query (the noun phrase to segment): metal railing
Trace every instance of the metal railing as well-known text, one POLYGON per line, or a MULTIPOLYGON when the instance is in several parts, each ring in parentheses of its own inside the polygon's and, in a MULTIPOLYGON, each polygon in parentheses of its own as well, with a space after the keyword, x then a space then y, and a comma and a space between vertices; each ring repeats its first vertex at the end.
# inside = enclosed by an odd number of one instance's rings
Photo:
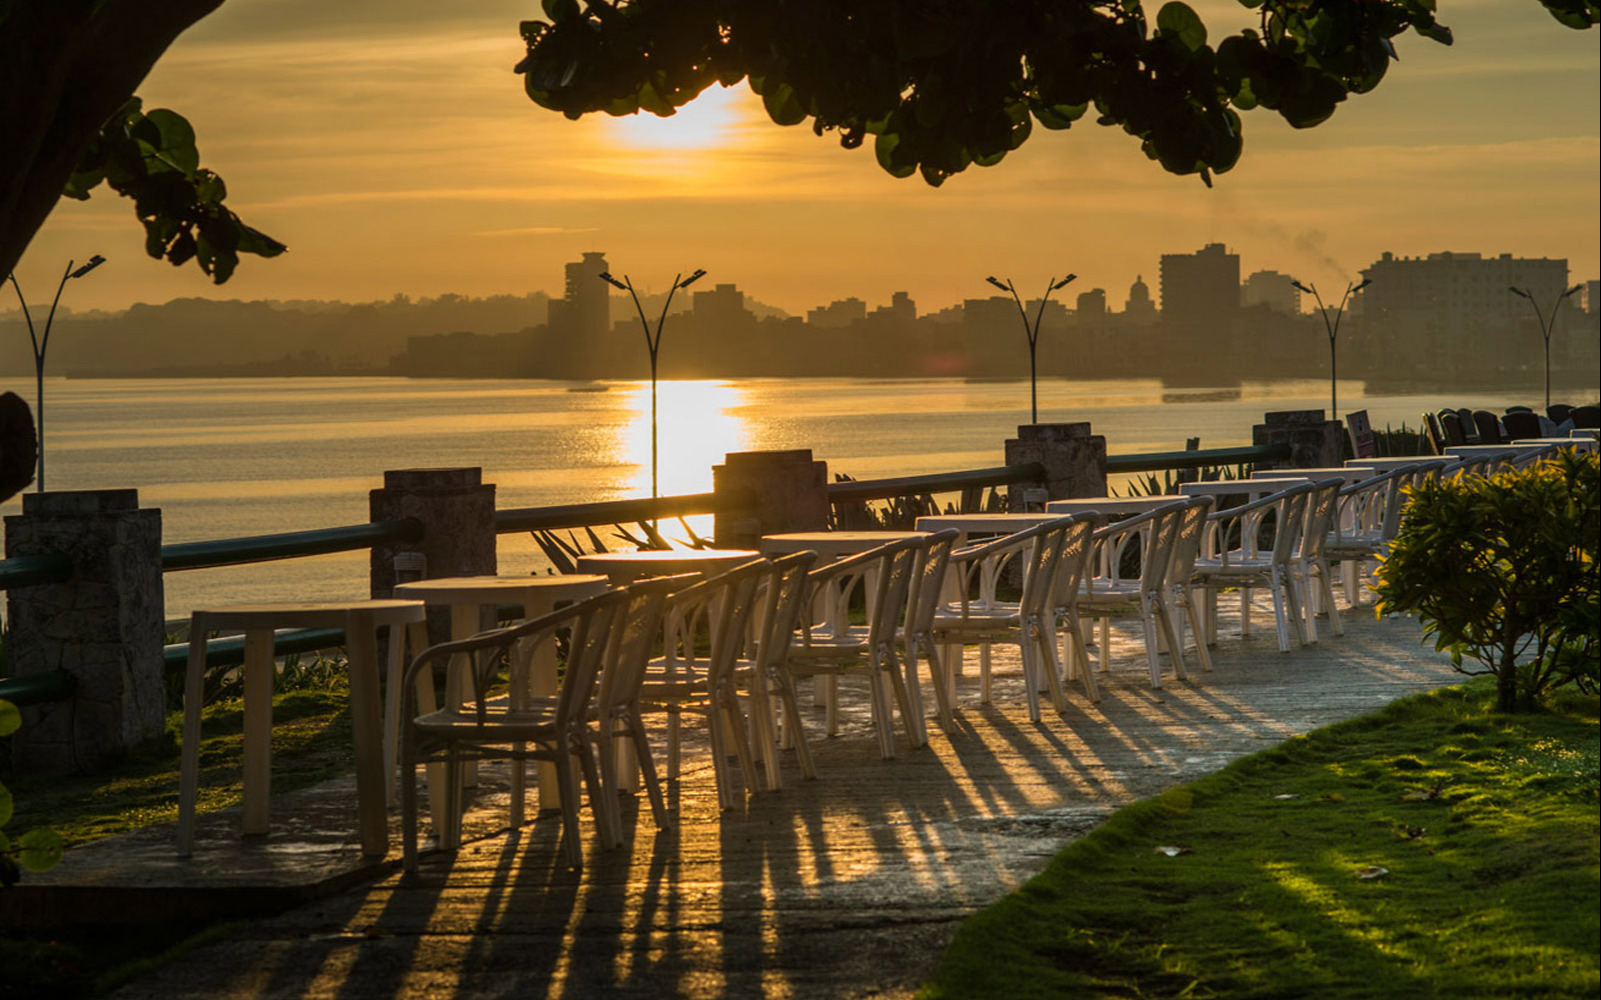
MULTIPOLYGON (((168 544, 161 547, 162 572, 222 567, 364 549, 387 542, 420 542, 425 527, 414 517, 382 522, 209 541, 168 544)), ((713 492, 687 495, 500 510, 495 513, 496 534, 659 520, 665 518, 719 513, 729 502, 713 492)), ((825 488, 831 505, 1039 481, 1046 474, 1039 463, 828 484, 825 488)), ((1280 445, 1107 456, 1108 473, 1191 468, 1289 458, 1289 447, 1280 445)), ((61 582, 71 577, 72 564, 66 555, 48 554, 0 559, 0 589, 61 582)), ((74 679, 63 671, 51 671, 0 681, 0 696, 21 705, 70 697, 74 679)), ((312 651, 344 644, 342 629, 281 630, 275 637, 274 652, 278 655, 312 651)), ((243 662, 243 637, 229 637, 208 641, 207 666, 237 665, 243 662)), ((179 672, 187 667, 188 642, 163 647, 165 669, 179 672)))

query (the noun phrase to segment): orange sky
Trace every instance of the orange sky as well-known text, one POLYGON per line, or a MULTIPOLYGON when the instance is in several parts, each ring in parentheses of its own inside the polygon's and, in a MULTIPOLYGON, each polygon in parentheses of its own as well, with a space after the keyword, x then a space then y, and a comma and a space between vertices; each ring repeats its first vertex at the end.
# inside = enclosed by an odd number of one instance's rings
MULTIPOLYGON (((972 168, 937 189, 882 173, 867 147, 847 153, 831 138, 770 124, 746 87, 706 96, 669 124, 598 118, 571 123, 528 102, 511 68, 522 55, 516 23, 539 12, 533 0, 443 4, 420 0, 231 0, 170 50, 140 92, 148 105, 176 108, 196 125, 203 162, 226 178, 235 211, 292 248, 274 261, 246 257, 230 283, 214 287, 192 264, 180 270, 146 257, 130 203, 101 191, 87 204, 64 202, 34 241, 17 272, 31 301, 48 299, 66 261, 102 252, 110 263, 69 288, 65 306, 109 309, 179 297, 372 300, 393 295, 560 293, 562 263, 599 249, 642 290, 665 288, 675 272, 696 269, 792 313, 852 294, 876 305, 907 289, 924 312, 990 293, 984 275, 1010 277, 1031 297, 1055 274, 1079 273, 1071 294, 1101 286, 1116 309, 1139 274, 1156 290, 1157 256, 1220 241, 1241 254, 1244 272, 1271 268, 1335 289, 1385 250, 1411 255, 1444 250, 1568 258, 1574 282, 1601 274, 1598 32, 1564 29, 1531 1, 1442 0, 1439 18, 1457 33, 1451 49, 1408 35, 1397 40, 1401 60, 1374 94, 1352 99, 1318 129, 1296 132, 1266 111, 1246 114, 1244 160, 1208 191, 1197 178, 1167 175, 1125 134, 1085 122, 1062 134, 1042 131, 996 168, 972 168)), ((1216 37, 1255 18, 1233 3, 1197 4, 1216 37)))

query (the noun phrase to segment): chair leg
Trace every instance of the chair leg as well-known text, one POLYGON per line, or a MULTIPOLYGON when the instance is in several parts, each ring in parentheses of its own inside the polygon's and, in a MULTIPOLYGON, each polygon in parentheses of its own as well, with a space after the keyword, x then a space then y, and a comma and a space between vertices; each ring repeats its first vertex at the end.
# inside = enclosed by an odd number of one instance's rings
POLYGON ((416 785, 416 770, 409 753, 402 752, 404 762, 400 770, 401 828, 403 856, 403 871, 414 874, 418 869, 418 799, 416 785))
POLYGON ((672 820, 667 810, 646 731, 637 711, 630 710, 624 720, 635 748, 635 754, 649 798, 655 823, 659 831, 672 829, 672 820))
MULTIPOLYGON (((570 757, 558 754, 555 771, 562 800, 563 852, 569 866, 574 872, 582 869, 582 850, 578 812, 579 806, 576 784, 573 777, 570 757)), ((453 782, 458 768, 452 767, 447 783, 453 782)))
POLYGON ((902 717, 913 748, 927 745, 926 721, 917 665, 916 639, 908 639, 904 647, 905 659, 897 654, 892 657, 891 678, 897 698, 901 702, 902 717))
POLYGON ((1142 592, 1140 596, 1141 612, 1141 619, 1144 635, 1151 685, 1155 689, 1160 689, 1162 685, 1159 651, 1159 644, 1154 611, 1149 593, 1142 592))
POLYGON ((1062 682, 1062 662, 1057 653, 1057 640, 1054 628, 1045 623, 1036 622, 1028 628, 1039 651, 1038 657, 1045 672, 1047 687, 1053 706, 1058 713, 1065 712, 1067 707, 1062 682))
POLYGON ((1196 651, 1203 672, 1211 672, 1212 663, 1205 636, 1204 624, 1200 616, 1199 606, 1202 599, 1190 587, 1181 587, 1182 595, 1182 603, 1195 638, 1196 651))
POLYGON ((991 647, 988 642, 980 643, 980 682, 981 692, 980 703, 986 705, 991 704, 992 689, 991 684, 991 647))
POLYGON ((618 798, 621 789, 614 742, 615 726, 604 719, 595 748, 587 746, 580 758, 585 771, 599 840, 603 848, 608 849, 621 846, 624 839, 621 826, 621 816, 618 798), (599 776, 595 776, 597 749, 599 760, 599 776))
POLYGON ((1071 659, 1076 662, 1080 679, 1084 686, 1087 696, 1092 703, 1097 703, 1101 700, 1098 684, 1088 655, 1088 651, 1083 639, 1080 620, 1075 615, 1069 619, 1068 627, 1062 632, 1064 652, 1071 643, 1071 659))
POLYGON ((779 683, 781 707, 785 715, 786 730, 794 745, 804 778, 816 779, 815 767, 803 726, 793 682, 786 673, 779 683))
POLYGON ((764 770, 765 788, 770 791, 780 790, 783 786, 779 760, 777 728, 768 689, 768 679, 753 670, 750 680, 750 692, 749 696, 751 732, 755 750, 760 754, 764 770))
MULTIPOLYGON (((1251 633, 1251 615, 1253 592, 1253 588, 1247 584, 1240 588, 1241 600, 1241 620, 1240 633, 1242 637, 1248 637, 1251 633)), ((1273 600, 1278 601, 1276 594, 1273 600)))
POLYGON ((1328 609, 1330 628, 1334 636, 1343 636, 1343 623, 1341 619, 1339 610, 1335 604, 1331 576, 1331 567, 1325 562, 1319 562, 1315 566, 1328 609))
POLYGON ((930 636, 922 636, 915 640, 911 655, 911 662, 915 669, 917 647, 921 646, 922 651, 929 664, 931 685, 935 693, 938 717, 941 728, 946 734, 954 733, 954 726, 951 694, 945 672, 945 668, 937 646, 930 636))
POLYGON ((714 781, 718 796, 720 809, 726 810, 732 807, 731 777, 728 772, 727 726, 721 718, 721 707, 715 703, 708 708, 708 725, 714 774, 714 781))

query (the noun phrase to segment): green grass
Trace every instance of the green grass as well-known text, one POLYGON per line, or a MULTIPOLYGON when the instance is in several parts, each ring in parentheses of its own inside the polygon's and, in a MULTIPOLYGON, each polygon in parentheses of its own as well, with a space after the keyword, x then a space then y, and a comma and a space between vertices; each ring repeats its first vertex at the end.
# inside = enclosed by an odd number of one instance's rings
MULTIPOLYGON (((16 798, 16 814, 7 827, 12 833, 43 825, 58 831, 69 845, 177 819, 182 713, 169 713, 165 735, 136 750, 107 771, 93 775, 41 775, 6 771, 2 778, 16 798)), ((323 688, 292 690, 275 696, 272 728, 273 786, 274 793, 305 787, 353 770, 352 743, 345 690, 323 688)), ((199 811, 209 812, 237 805, 241 798, 242 706, 236 699, 209 706, 203 714, 199 811)))
POLYGON ((1398 702, 1374 715, 1336 725, 1247 758, 1206 779, 1121 810, 1102 827, 1064 850, 1040 876, 963 925, 921 998, 1210 997, 1246 998, 1594 997, 1601 993, 1598 843, 1601 839, 1597 698, 1566 691, 1548 713, 1512 716, 1492 713, 1493 689, 1479 682, 1398 702))

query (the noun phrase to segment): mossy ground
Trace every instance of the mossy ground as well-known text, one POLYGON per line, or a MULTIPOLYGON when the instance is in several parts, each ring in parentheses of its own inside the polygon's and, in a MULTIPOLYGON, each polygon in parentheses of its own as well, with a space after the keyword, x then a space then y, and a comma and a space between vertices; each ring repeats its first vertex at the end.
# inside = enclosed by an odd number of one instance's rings
POLYGON ((1594 997, 1600 993, 1601 915, 1598 911, 1598 760, 1597 698, 1565 693, 1550 710, 1535 714, 1495 715, 1490 686, 1476 683, 1401 701, 1373 715, 1330 727, 1238 762, 1215 775, 1122 810, 1092 834, 1065 849, 1041 876, 964 924, 921 996, 926 998, 1207 997, 1249 998, 1594 997))

